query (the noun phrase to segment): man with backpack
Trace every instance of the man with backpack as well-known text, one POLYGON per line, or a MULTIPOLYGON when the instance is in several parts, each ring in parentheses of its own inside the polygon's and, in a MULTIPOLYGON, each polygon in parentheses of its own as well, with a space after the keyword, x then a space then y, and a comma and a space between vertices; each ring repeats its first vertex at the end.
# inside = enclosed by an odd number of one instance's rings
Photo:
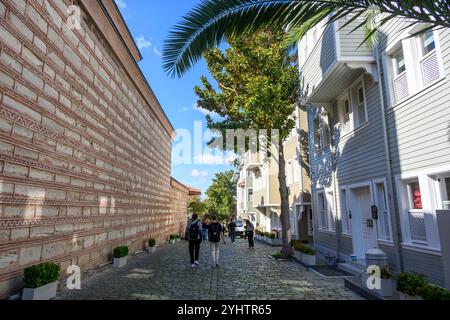
POLYGON ((217 219, 216 215, 212 215, 211 218, 212 222, 209 226, 209 239, 211 246, 213 265, 212 263, 212 268, 215 268, 219 266, 219 250, 220 240, 222 239, 225 245, 226 243, 224 237, 224 230, 222 226, 217 220, 217 219))
POLYGON ((193 213, 191 221, 187 224, 186 231, 186 237, 189 243, 189 250, 191 263, 191 267, 194 267, 200 263, 198 261, 199 257, 200 246, 202 239, 201 235, 202 231, 202 223, 198 219, 198 215, 193 213))

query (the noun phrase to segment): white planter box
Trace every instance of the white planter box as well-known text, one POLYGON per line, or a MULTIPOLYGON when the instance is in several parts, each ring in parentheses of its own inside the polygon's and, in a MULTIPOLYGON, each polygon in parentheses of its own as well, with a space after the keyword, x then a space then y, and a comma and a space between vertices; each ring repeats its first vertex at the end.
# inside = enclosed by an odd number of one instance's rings
POLYGON ((23 289, 22 300, 49 300, 55 298, 56 296, 58 282, 57 281, 37 288, 25 288, 23 289))
POLYGON ((380 289, 369 289, 367 286, 367 279, 369 278, 369 274, 368 274, 364 272, 361 275, 362 286, 366 289, 373 291, 376 294, 382 297, 392 297, 394 294, 394 283, 393 279, 379 279, 381 280, 380 285, 380 289))
POLYGON ((156 246, 152 246, 154 247, 146 247, 146 251, 150 254, 155 252, 156 248, 156 246))
POLYGON ((296 261, 301 262, 301 252, 299 251, 294 250, 292 251, 293 253, 293 257, 296 261))
POLYGON ((399 292, 399 296, 400 300, 423 300, 423 298, 419 296, 411 296, 405 293, 401 292, 399 292))
POLYGON ((316 265, 316 255, 309 255, 302 253, 301 254, 301 261, 306 265, 316 265))
POLYGON ((272 246, 281 246, 282 244, 282 239, 274 239, 268 238, 268 243, 272 246))
POLYGON ((120 268, 126 265, 127 263, 127 257, 124 257, 120 258, 114 258, 113 261, 113 268, 120 268))

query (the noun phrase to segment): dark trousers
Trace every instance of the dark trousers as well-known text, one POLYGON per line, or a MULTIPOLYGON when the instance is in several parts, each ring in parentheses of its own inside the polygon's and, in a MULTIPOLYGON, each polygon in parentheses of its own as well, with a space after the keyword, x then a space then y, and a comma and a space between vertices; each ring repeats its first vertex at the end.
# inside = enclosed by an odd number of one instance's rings
POLYGON ((231 239, 231 242, 235 242, 235 231, 234 230, 230 230, 229 234, 231 239))
POLYGON ((253 232, 247 232, 247 236, 250 249, 251 248, 255 247, 254 246, 254 236, 253 232))
POLYGON ((192 264, 199 259, 199 253, 201 241, 201 239, 197 240, 189 240, 189 251, 190 255, 191 263, 192 264))

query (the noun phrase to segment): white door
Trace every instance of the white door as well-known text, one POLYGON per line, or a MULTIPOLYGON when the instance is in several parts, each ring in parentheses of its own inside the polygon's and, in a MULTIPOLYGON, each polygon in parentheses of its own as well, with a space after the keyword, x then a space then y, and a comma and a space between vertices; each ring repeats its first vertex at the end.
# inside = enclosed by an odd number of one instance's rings
POLYGON ((365 254, 369 249, 378 247, 377 241, 375 221, 372 218, 371 210, 372 202, 370 187, 362 187, 360 188, 350 189, 350 199, 349 203, 352 219, 352 231, 353 249, 359 260, 365 260, 365 254))

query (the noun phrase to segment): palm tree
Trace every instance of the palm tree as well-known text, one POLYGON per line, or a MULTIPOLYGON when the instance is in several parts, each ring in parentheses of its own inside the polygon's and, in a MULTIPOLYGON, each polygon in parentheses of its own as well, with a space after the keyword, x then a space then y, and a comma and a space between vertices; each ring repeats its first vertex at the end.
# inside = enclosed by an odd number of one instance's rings
POLYGON ((450 0, 404 0, 400 1, 378 0, 201 0, 171 31, 165 43, 163 54, 163 67, 169 75, 180 77, 198 61, 204 52, 218 46, 226 37, 239 35, 245 32, 255 32, 265 28, 269 28, 286 30, 289 34, 286 43, 290 44, 294 43, 302 37, 307 30, 314 26, 325 17, 334 13, 330 23, 344 16, 352 14, 352 18, 348 20, 346 24, 351 22, 358 18, 363 18, 358 27, 369 26, 366 33, 366 40, 375 34, 379 27, 396 17, 405 18, 412 25, 419 23, 426 23, 430 25, 424 31, 434 28, 450 28, 450 0), (380 19, 378 24, 373 23, 373 12, 379 12, 380 19))

